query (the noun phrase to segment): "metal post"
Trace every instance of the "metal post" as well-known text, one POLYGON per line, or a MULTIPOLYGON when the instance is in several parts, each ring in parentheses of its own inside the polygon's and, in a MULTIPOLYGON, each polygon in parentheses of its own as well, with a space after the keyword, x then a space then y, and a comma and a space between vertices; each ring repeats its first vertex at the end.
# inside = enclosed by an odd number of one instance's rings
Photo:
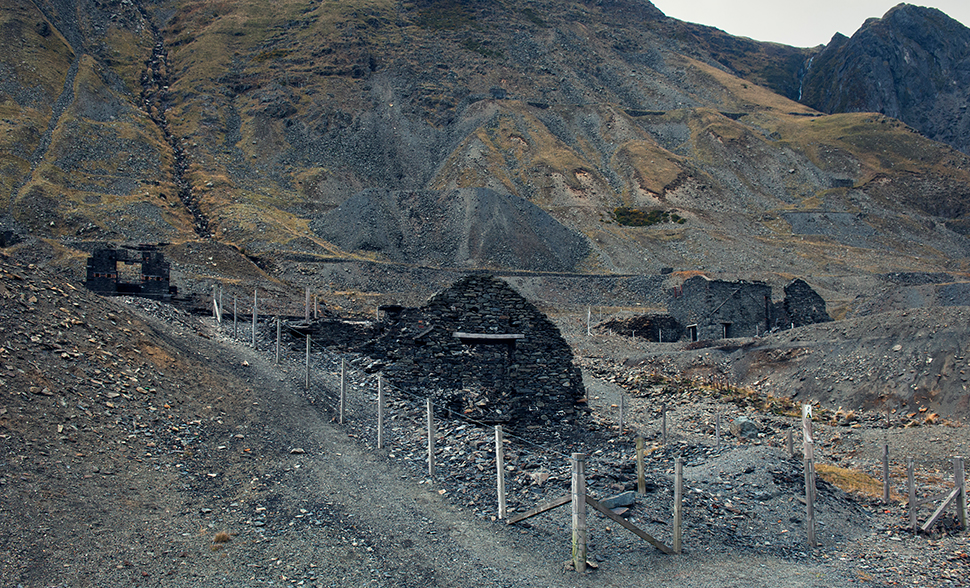
POLYGON ((587 557, 587 544, 585 468, 585 453, 572 453, 572 483, 571 492, 572 514, 572 561, 577 572, 585 572, 587 557))
POLYGON ((498 519, 505 519, 507 510, 506 505, 505 482, 504 453, 502 429, 501 425, 495 425, 495 432, 496 459, 497 471, 497 487, 498 509, 498 519))

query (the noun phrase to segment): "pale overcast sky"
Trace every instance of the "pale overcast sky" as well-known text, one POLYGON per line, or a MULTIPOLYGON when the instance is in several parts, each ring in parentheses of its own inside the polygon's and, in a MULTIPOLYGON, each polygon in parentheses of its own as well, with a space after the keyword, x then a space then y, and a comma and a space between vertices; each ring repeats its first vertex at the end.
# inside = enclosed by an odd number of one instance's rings
MULTIPOLYGON (((736 36, 744 36, 760 41, 770 41, 798 47, 810 47, 828 43, 837 31, 851 37, 869 17, 881 17, 891 8, 901 2, 893 0, 819 0, 793 2, 786 0, 651 0, 653 4, 668 16, 677 19, 716 27, 736 36)), ((970 26, 970 0, 938 0, 921 2, 917 0, 908 3, 938 9, 966 26, 970 26)))

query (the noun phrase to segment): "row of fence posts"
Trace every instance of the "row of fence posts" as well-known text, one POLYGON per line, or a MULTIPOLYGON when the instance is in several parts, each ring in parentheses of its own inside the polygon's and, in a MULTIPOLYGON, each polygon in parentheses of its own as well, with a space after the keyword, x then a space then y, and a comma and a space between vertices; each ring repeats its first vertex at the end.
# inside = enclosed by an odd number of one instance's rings
MULTIPOLYGON (((914 459, 908 458, 907 466, 909 522, 913 532, 928 530, 951 504, 955 504, 960 525, 966 529, 966 500, 963 458, 957 456, 954 460, 954 489, 941 495, 922 500, 916 497, 914 459), (920 527, 917 522, 919 505, 942 501, 931 517, 920 527)), ((577 571, 585 571, 587 551, 586 541, 585 454, 575 453, 571 455, 572 471, 572 519, 573 563, 577 571)), ((811 405, 803 405, 802 417, 807 541, 812 548, 817 546, 815 513, 816 477, 811 405)), ((679 456, 675 461, 673 519, 673 553, 680 553, 682 539, 683 461, 679 456)), ((498 424, 495 429, 498 519, 507 519, 503 436, 502 427, 498 424)), ((427 450, 428 476, 433 479, 435 474, 434 451, 434 436, 435 430, 432 401, 429 397, 426 402, 427 412, 427 450)), ((379 374, 377 384, 377 449, 384 447, 384 391, 383 378, 379 374)), ((636 464, 638 493, 645 493, 644 437, 636 437, 636 464)), ((337 411, 339 424, 344 424, 347 384, 346 359, 341 359, 340 388, 337 411)), ((888 445, 884 444, 882 450, 883 499, 887 504, 890 500, 889 457, 888 445)), ((213 317, 222 323, 222 292, 213 289, 213 317)), ((311 337, 306 335, 305 386, 309 391, 311 380, 310 361, 311 337)), ((256 346, 258 291, 254 290, 252 324, 252 346, 256 346)), ((661 442, 667 445, 667 405, 663 404, 661 410, 661 442)), ((276 363, 279 364, 282 331, 281 318, 276 316, 276 363)), ((621 395, 619 405, 619 429, 623 432, 625 425, 625 396, 621 395)), ((715 442, 719 447, 721 439, 721 414, 715 413, 715 442)), ((789 454, 794 456, 794 443, 792 431, 788 430, 786 445, 789 454)), ((306 292, 305 316, 309 322, 310 308, 310 288, 306 292)), ((236 337, 236 296, 233 296, 233 336, 236 337)))

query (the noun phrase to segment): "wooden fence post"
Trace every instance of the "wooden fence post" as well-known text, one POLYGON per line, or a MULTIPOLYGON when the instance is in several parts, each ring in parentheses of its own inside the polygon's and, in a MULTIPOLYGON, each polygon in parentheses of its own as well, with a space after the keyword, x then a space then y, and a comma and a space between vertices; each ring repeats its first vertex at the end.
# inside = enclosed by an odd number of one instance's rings
POLYGON ((721 439, 721 416, 718 411, 715 416, 715 436, 716 446, 719 447, 721 439))
POLYGON ((308 285, 305 289, 305 323, 310 324, 310 301, 311 299, 310 288, 308 285))
POLYGON ((625 403, 625 397, 621 391, 620 395, 619 408, 619 432, 622 436, 624 429, 625 403))
POLYGON ((311 338, 310 334, 307 334, 306 339, 306 348, 305 371, 305 389, 308 390, 310 389, 310 358, 311 342, 311 338))
POLYGON ((809 547, 816 547, 814 502, 815 496, 814 443, 812 434, 811 405, 803 405, 802 426, 803 424, 804 472, 806 499, 806 531, 809 547))
POLYGON ((956 509, 958 521, 963 528, 966 529, 966 500, 965 485, 964 462, 963 458, 958 456, 954 458, 954 482, 958 491, 956 498, 956 509))
POLYGON ((343 424, 345 415, 346 395, 346 359, 342 358, 341 361, 340 384, 338 410, 338 423, 343 424))
POLYGON ((645 484, 644 452, 644 438, 638 436, 636 439, 636 460, 638 493, 645 494, 646 489, 645 484))
POLYGON ((682 546, 682 512, 683 490, 683 457, 677 457, 675 463, 674 503, 673 508, 674 521, 673 522, 673 549, 674 553, 680 554, 682 546))
POLYGON ((432 402, 429 397, 427 400, 427 424, 428 438, 427 442, 428 460, 428 469, 429 477, 433 479, 434 477, 434 426, 433 417, 432 402))
POLYGON ((585 453, 572 453, 572 484, 571 488, 572 518, 572 559, 575 570, 582 573, 586 571, 587 550, 586 502, 585 471, 585 453))
POLYGON ((281 319, 279 315, 277 316, 276 327, 277 327, 276 350, 275 363, 278 365, 280 362, 281 333, 281 319))
POLYGON ((662 404, 662 444, 665 446, 667 443, 667 408, 666 404, 662 404))
POLYGON ((883 502, 888 504, 890 500, 890 482, 889 459, 889 451, 888 444, 883 444, 882 451, 882 461, 883 483, 883 502))
POLYGON ((213 285, 213 316, 217 323, 221 324, 222 320, 222 312, 220 299, 217 295, 217 286, 213 285))
POLYGON ((917 505, 915 485, 915 467, 913 458, 907 458, 907 473, 908 495, 908 506, 910 525, 915 535, 917 531, 917 505))
POLYGON ((495 432, 496 459, 497 471, 497 488, 498 510, 498 519, 506 519, 505 471, 504 464, 504 453, 502 429, 501 425, 495 425, 495 432))
POLYGON ((793 432, 789 429, 787 436, 787 450, 789 455, 793 457, 795 454, 794 449, 793 436, 793 432))
POLYGON ((378 375, 377 414, 377 448, 382 450, 383 446, 384 409, 383 384, 382 376, 378 375))
POLYGON ((235 294, 233 297, 233 338, 235 339, 237 336, 237 298, 235 294))
POLYGON ((257 327, 258 305, 258 291, 254 288, 254 301, 253 305, 252 328, 252 345, 255 349, 256 345, 256 333, 257 327))

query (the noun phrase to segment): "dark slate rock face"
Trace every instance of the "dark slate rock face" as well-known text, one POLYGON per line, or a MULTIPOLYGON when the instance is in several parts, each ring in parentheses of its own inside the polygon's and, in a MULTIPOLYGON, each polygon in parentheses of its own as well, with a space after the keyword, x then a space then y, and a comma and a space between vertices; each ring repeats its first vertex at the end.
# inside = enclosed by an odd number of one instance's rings
POLYGON ((584 237, 561 224, 546 212, 528 201, 513 195, 484 188, 466 188, 448 191, 426 190, 365 190, 311 223, 311 227, 317 234, 345 250, 378 252, 395 261, 454 267, 493 267, 526 269, 536 271, 571 271, 589 251, 589 245, 584 237))
POLYGON ((453 411, 483 422, 507 424, 512 430, 523 432, 572 421, 576 413, 575 402, 584 396, 581 373, 572 361, 572 352, 556 326, 535 307, 503 281, 486 275, 470 275, 432 297, 424 307, 404 309, 380 336, 359 349, 368 355, 391 364, 385 371, 386 377, 396 386, 430 395, 453 411), (455 332, 483 335, 524 335, 523 339, 510 340, 458 339, 455 332))
POLYGON ((970 30, 937 9, 901 4, 890 10, 882 19, 870 19, 850 38, 838 35, 814 58, 803 80, 801 102, 826 113, 861 112, 877 112, 902 120, 928 137, 947 143, 970 154, 970 114, 967 107, 967 89, 970 85, 970 30))

